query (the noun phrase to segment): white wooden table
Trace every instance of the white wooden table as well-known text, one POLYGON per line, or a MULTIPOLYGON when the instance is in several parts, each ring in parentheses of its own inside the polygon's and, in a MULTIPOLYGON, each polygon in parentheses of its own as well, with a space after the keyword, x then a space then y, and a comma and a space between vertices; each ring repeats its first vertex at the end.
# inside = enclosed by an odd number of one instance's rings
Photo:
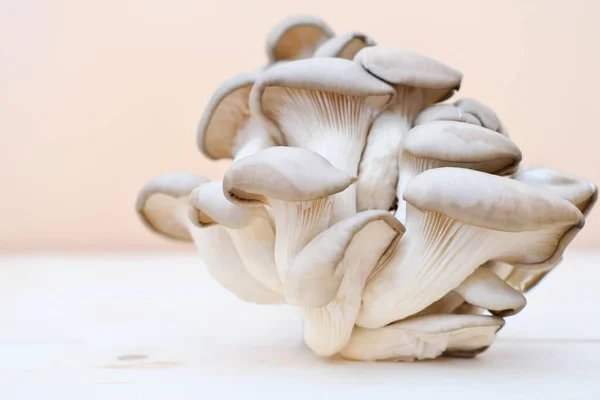
POLYGON ((301 344, 301 320, 288 306, 259 306, 242 303, 212 282, 196 256, 190 255, 99 256, 63 257, 0 256, 0 399, 231 399, 236 398, 291 399, 347 398, 374 399, 378 397, 422 399, 434 398, 453 399, 600 399, 600 253, 567 252, 564 263, 528 296, 529 303, 522 313, 509 319, 493 348, 474 359, 446 359, 416 363, 364 363, 319 359, 301 344))

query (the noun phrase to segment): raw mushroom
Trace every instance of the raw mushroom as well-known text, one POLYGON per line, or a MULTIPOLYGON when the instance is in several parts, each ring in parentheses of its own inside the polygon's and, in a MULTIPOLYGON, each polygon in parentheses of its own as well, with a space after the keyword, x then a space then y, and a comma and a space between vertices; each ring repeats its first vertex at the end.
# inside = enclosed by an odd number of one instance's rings
POLYGON ((355 32, 350 32, 345 34, 334 37, 322 43, 320 47, 315 52, 313 56, 314 58, 329 57, 342 58, 352 60, 355 56, 362 48, 375 45, 375 41, 371 38, 361 33, 355 32))
POLYGON ((416 116, 424 109, 432 104, 448 98, 460 87, 462 77, 461 73, 437 61, 415 53, 377 46, 363 48, 357 54, 353 60, 373 75, 393 85, 397 94, 395 101, 375 120, 370 130, 365 150, 360 163, 357 191, 358 210, 373 209, 390 209, 396 197, 396 188, 398 181, 398 167, 402 136, 412 127, 416 116))
POLYGON ((192 173, 180 172, 174 172, 159 176, 146 182, 138 194, 135 205, 136 211, 141 220, 148 228, 157 233, 170 238, 187 241, 192 241, 188 226, 188 221, 198 219, 198 215, 195 209, 189 204, 188 196, 193 189, 207 182, 205 178, 192 173))
POLYGON ((284 60, 293 60, 311 57, 318 46, 326 40, 334 36, 333 32, 324 21, 316 17, 308 15, 300 15, 286 18, 273 28, 272 28, 267 37, 267 42, 266 49, 269 60, 272 63, 284 60))
POLYGON ((243 301, 264 304, 277 304, 283 302, 283 296, 268 289, 250 275, 244 266, 234 245, 226 229, 217 225, 203 227, 207 221, 190 203, 189 196, 193 189, 206 183, 205 178, 189 173, 172 173, 157 177, 147 182, 139 193, 136 208, 143 221, 153 229, 165 235, 188 240, 193 239, 203 261, 212 277, 216 280, 225 288, 243 301))
POLYGON ((438 104, 430 106, 421 112, 417 117, 415 121, 415 125, 421 125, 429 122, 438 121, 450 121, 463 122, 481 126, 502 134, 508 137, 506 130, 494 111, 485 105, 474 99, 466 98, 458 101, 452 104, 438 104))
POLYGON ((304 335, 306 344, 317 354, 323 356, 330 356, 340 351, 349 339, 361 306, 361 298, 365 283, 372 272, 385 256, 386 249, 397 242, 404 232, 404 227, 389 213, 385 211, 375 210, 362 212, 331 227, 312 240, 298 255, 288 270, 286 281, 286 298, 289 304, 301 306, 299 310, 304 320, 304 335))
POLYGON ((418 313, 457 287, 482 264, 491 259, 528 266, 539 264, 562 253, 570 230, 583 227, 584 218, 580 211, 568 201, 532 188, 514 180, 463 168, 440 168, 426 171, 412 179, 403 195, 408 204, 406 226, 407 230, 393 256, 367 283, 363 296, 363 305, 356 324, 362 327, 376 328, 418 313))
POLYGON ((381 360, 410 361, 436 358, 441 355, 463 356, 467 355, 472 356, 484 350, 492 344, 496 336, 496 332, 504 325, 504 321, 499 317, 475 315, 448 315, 431 315, 416 317, 388 325, 377 329, 355 328, 348 343, 341 353, 345 358, 356 360, 370 361, 381 360))
POLYGON ((229 235, 245 267, 252 276, 266 287, 277 293, 283 294, 283 286, 279 278, 275 264, 274 255, 275 233, 269 217, 263 208, 252 208, 240 207, 228 201, 223 192, 222 182, 210 182, 202 185, 193 190, 190 196, 190 202, 198 210, 200 222, 207 226, 214 224, 222 225, 229 235))
POLYGON ((197 145, 204 155, 211 159, 232 158, 239 159, 274 145, 279 136, 274 130, 270 130, 250 115, 248 102, 250 91, 256 80, 262 72, 258 70, 238 75, 224 82, 212 96, 200 121, 197 132, 197 145))
MULTIPOLYGON (((513 178, 518 181, 548 193, 564 198, 573 204, 586 216, 594 206, 598 196, 597 187, 591 182, 569 174, 548 169, 521 168, 513 178)), ((490 267, 513 287, 522 292, 526 292, 533 287, 562 260, 561 256, 534 269, 528 268, 521 268, 517 266, 495 263, 490 267)), ((573 239, 579 230, 574 230, 571 234, 573 239)))
POLYGON ((517 168, 522 158, 519 148, 508 138, 483 127, 460 122, 448 121, 437 121, 417 126, 405 134, 402 141, 402 147, 403 153, 400 160, 399 173, 399 182, 397 188, 398 208, 395 215, 401 222, 405 222, 406 204, 403 198, 404 189, 413 177, 426 170, 444 167, 462 167, 498 175, 507 175, 513 173, 517 168))
MULTIPOLYGON (((253 114, 259 116, 269 124, 277 125, 275 129, 281 131, 288 145, 311 150, 321 155, 330 162, 333 166, 351 176, 356 176, 359 162, 365 145, 368 130, 375 118, 394 96, 394 88, 371 75, 354 62, 336 58, 314 58, 276 65, 265 72, 253 87, 250 97, 250 107, 253 114)), ((335 201, 333 221, 336 222, 356 214, 355 188, 353 187, 337 196, 335 201)))
POLYGON ((285 282, 288 267, 300 250, 316 236, 330 226, 332 217, 333 195, 344 190, 354 182, 355 178, 333 167, 326 159, 309 150, 291 147, 272 147, 233 163, 231 167, 226 171, 223 183, 223 190, 229 201, 244 207, 259 207, 268 206, 275 221, 275 260, 280 279, 285 282))

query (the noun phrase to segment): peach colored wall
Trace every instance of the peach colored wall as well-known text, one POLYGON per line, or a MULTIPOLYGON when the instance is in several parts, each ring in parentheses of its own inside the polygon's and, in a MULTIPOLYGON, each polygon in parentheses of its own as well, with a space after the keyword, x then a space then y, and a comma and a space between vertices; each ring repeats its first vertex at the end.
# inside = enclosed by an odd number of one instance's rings
MULTIPOLYGON (((139 224, 132 208, 137 189, 148 178, 169 170, 192 170, 217 179, 228 163, 209 163, 195 148, 195 128, 205 103, 217 85, 226 78, 264 63, 264 36, 271 26, 290 13, 313 13, 324 17, 337 32, 360 30, 373 36, 379 43, 421 52, 462 70, 466 74, 460 96, 473 96, 492 106, 507 125, 514 141, 523 149, 525 165, 550 167, 576 173, 600 183, 598 97, 600 90, 600 1, 387 1, 371 0, 364 2, 305 0, 300 2, 264 0, 92 1, 22 0, 0 2, 0 248, 4 250, 127 250, 188 248, 153 237, 139 224)), ((598 247, 600 243, 600 208, 589 217, 585 231, 575 240, 574 247, 598 247)))

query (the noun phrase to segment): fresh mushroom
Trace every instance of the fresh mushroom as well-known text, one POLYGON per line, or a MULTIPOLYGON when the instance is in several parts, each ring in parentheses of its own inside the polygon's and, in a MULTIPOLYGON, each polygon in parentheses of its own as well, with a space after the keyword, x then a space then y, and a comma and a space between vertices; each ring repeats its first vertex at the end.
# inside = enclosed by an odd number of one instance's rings
POLYGON ((262 72, 258 70, 238 75, 224 82, 212 96, 200 121, 197 132, 197 145, 206 157, 213 159, 229 158, 238 159, 275 145, 279 133, 269 129, 251 116, 248 103, 250 91, 256 80, 262 72))
POLYGON ((217 224, 223 226, 228 233, 244 265, 250 274, 267 288, 277 293, 283 294, 283 287, 275 265, 274 255, 275 233, 269 217, 264 208, 252 208, 240 207, 228 201, 223 193, 222 182, 208 182, 194 189, 190 196, 190 202, 198 211, 200 222, 206 226, 217 224))
MULTIPOLYGON (((558 196, 572 203, 586 216, 594 206, 598 196, 598 189, 593 183, 567 173, 546 169, 522 168, 515 174, 514 179, 544 192, 558 196)), ((562 257, 557 257, 536 268, 520 267, 508 264, 494 263, 490 267, 494 272, 503 278, 513 287, 522 292, 526 292, 533 287, 561 262, 562 257)), ((573 239, 579 230, 575 230, 570 234, 573 239)))
POLYGON ((267 288, 250 275, 241 260, 237 250, 226 229, 217 225, 203 227, 212 224, 205 215, 201 215, 192 205, 189 200, 190 193, 197 187, 203 185, 208 181, 204 178, 190 173, 172 173, 157 177, 147 182, 139 193, 136 208, 143 221, 153 229, 167 236, 188 240, 193 239, 203 261, 212 277, 237 297, 244 301, 262 304, 275 304, 283 302, 283 296, 267 288))
POLYGON ((436 358, 442 354, 453 355, 473 355, 484 350, 491 345, 496 336, 496 332, 503 326, 504 322, 500 317, 474 315, 429 315, 412 318, 375 329, 355 328, 347 345, 342 349, 341 354, 346 358, 356 360, 370 361, 381 360, 410 361, 436 358))
POLYGON ((421 112, 417 117, 415 121, 415 125, 421 125, 429 122, 438 121, 450 121, 463 122, 481 126, 507 136, 506 130, 494 111, 487 106, 474 99, 466 98, 458 101, 452 104, 438 104, 430 106, 421 112))
POLYGON ((529 266, 539 265, 562 253, 571 229, 580 229, 584 223, 584 217, 578 209, 566 200, 539 191, 517 181, 473 170, 458 168, 441 168, 426 171, 411 180, 403 195, 408 204, 406 232, 391 258, 369 281, 363 294, 363 305, 357 321, 358 326, 376 328, 418 313, 457 287, 482 264, 489 260, 496 260, 529 266))
MULTIPOLYGON (((361 155, 365 145, 368 130, 375 118, 394 96, 394 91, 392 87, 371 75, 354 62, 337 58, 314 58, 276 65, 265 72, 255 84, 250 95, 250 106, 252 113, 266 120, 265 124, 277 125, 275 129, 281 131, 288 145, 311 150, 321 155, 335 167, 349 175, 356 176, 361 155)), ((356 213, 355 189, 352 187, 335 198, 333 222, 337 222, 356 213)))
POLYGON ((332 217, 333 195, 344 190, 354 182, 354 178, 332 166, 326 159, 316 153, 305 149, 290 147, 273 147, 234 162, 226 172, 223 182, 223 190, 229 201, 244 207, 259 207, 268 206, 275 221, 275 259, 280 278, 285 283, 287 268, 301 249, 316 236, 330 226, 332 217))
POLYGON ((388 247, 396 243, 404 232, 404 227, 389 212, 378 210, 360 212, 353 217, 337 223, 312 240, 297 256, 288 271, 286 281, 286 297, 288 304, 297 305, 304 320, 304 335, 306 344, 317 354, 323 356, 330 356, 340 351, 349 339, 361 305, 361 298, 365 283, 375 268, 385 258, 388 247))
POLYGON ((365 150, 360 163, 357 191, 358 210, 373 209, 389 209, 394 202, 398 180, 398 167, 402 136, 412 128, 415 117, 425 108, 452 95, 460 86, 462 78, 461 73, 437 61, 412 52, 395 50, 380 46, 373 46, 361 49, 353 59, 371 74, 393 85, 397 95, 395 100, 374 122, 370 130, 365 150))
POLYGON ((426 170, 443 167, 462 167, 499 175, 507 175, 513 173, 517 168, 522 158, 519 148, 508 138, 488 129, 471 124, 451 121, 437 121, 417 126, 406 133, 402 141, 402 153, 399 169, 399 182, 397 188, 398 208, 395 215, 401 222, 405 222, 406 204, 403 198, 403 190, 413 177, 426 170))
POLYGON ((316 49, 321 43, 334 36, 333 32, 324 21, 316 17, 308 15, 289 16, 271 29, 268 35, 266 49, 269 60, 272 63, 283 60, 286 61, 311 57, 316 49))
POLYGON ((329 57, 342 58, 352 60, 359 51, 365 47, 371 46, 375 46, 375 41, 371 38, 361 33, 355 32, 350 32, 348 33, 331 38, 324 42, 318 47, 313 56, 314 58, 329 57))

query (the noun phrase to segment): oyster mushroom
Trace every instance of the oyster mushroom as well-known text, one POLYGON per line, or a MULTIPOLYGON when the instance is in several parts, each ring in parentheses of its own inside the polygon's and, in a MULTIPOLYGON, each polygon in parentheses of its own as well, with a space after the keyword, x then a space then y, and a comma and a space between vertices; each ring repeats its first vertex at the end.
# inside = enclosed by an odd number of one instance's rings
MULTIPOLYGON (((267 70, 255 84, 250 95, 251 112, 281 130, 287 145, 312 150, 325 158, 336 168, 352 176, 356 176, 359 161, 365 145, 368 130, 373 120, 394 96, 393 88, 368 73, 358 65, 351 61, 335 58, 314 58, 277 65, 267 70)), ((354 186, 337 196, 335 200, 333 221, 337 222, 356 213, 356 200, 354 186)))
POLYGON ((364 48, 357 53, 354 60, 373 75, 393 85, 397 95, 395 100, 374 122, 370 130, 366 146, 360 164, 357 191, 358 210, 373 209, 390 209, 396 197, 396 186, 398 182, 398 166, 402 137, 413 125, 415 117, 424 109, 432 104, 450 97, 460 86, 462 78, 461 73, 437 61, 415 53, 378 46, 364 48))
POLYGON ((485 127, 486 128, 508 136, 506 130, 494 111, 485 105, 474 99, 466 98, 458 101, 452 104, 438 104, 430 106, 421 112, 417 117, 415 121, 415 125, 421 125, 429 122, 438 121, 452 121, 468 123, 485 127))
POLYGON ((372 272, 385 256, 386 249, 398 241, 404 232, 404 227, 388 211, 374 210, 360 213, 334 225, 317 236, 298 254, 287 273, 286 284, 286 297, 288 304, 297 305, 304 320, 304 334, 306 343, 317 355, 328 356, 339 352, 349 339, 361 305, 361 298, 365 283, 372 272))
POLYGON ((426 171, 411 180, 403 195, 408 204, 406 232, 389 261, 368 281, 363 294, 363 306, 356 323, 361 327, 376 328, 418 313, 456 288, 481 265, 490 260, 533 266, 560 255, 572 229, 580 229, 584 223, 584 218, 580 211, 568 201, 532 188, 517 181, 468 169, 456 168, 441 168, 426 171))
POLYGON ((207 226, 215 224, 223 226, 229 235, 245 267, 252 276, 266 287, 274 292, 283 294, 283 287, 275 266, 274 253, 275 233, 267 212, 262 208, 250 208, 240 207, 228 201, 223 193, 222 182, 208 182, 194 189, 190 196, 190 202, 198 211, 200 224, 207 226))
POLYGON ((405 222, 406 204, 403 198, 403 190, 413 177, 426 170, 443 167, 461 167, 499 175, 511 174, 517 169, 522 157, 520 150, 510 139, 486 128, 466 123, 450 121, 438 121, 416 126, 404 135, 402 142, 403 153, 401 157, 399 169, 399 182, 397 188, 398 207, 396 216, 401 222, 405 222))
POLYGON ((251 88, 262 72, 256 71, 240 74, 222 83, 211 98, 200 121, 197 132, 197 145, 204 155, 211 159, 231 158, 236 159, 242 158, 268 147, 274 146, 278 136, 277 132, 270 130, 250 115, 248 101, 251 88))
POLYGON ((283 296, 267 288, 250 275, 243 264, 231 238, 225 228, 217 225, 208 227, 202 227, 212 223, 195 208, 190 203, 189 196, 193 189, 206 183, 205 178, 189 173, 171 173, 154 178, 147 182, 139 193, 136 205, 136 210, 146 224, 154 230, 167 236, 194 241, 202 259, 212 277, 226 289, 242 300, 262 304, 275 304, 283 302, 283 296))
POLYGON ((267 37, 266 51, 270 62, 272 63, 283 60, 287 61, 311 57, 316 49, 321 43, 334 36, 333 32, 325 22, 316 17, 308 15, 289 16, 271 29, 267 37))
MULTIPOLYGON (((572 203, 586 216, 594 206, 598 196, 597 187, 591 182, 569 174, 549 169, 522 168, 515 174, 514 179, 544 192, 558 196, 572 203)), ((522 292, 528 291, 542 279, 558 264, 563 260, 561 256, 535 268, 530 268, 526 266, 521 267, 497 262, 487 266, 513 287, 522 292)), ((579 230, 572 230, 571 239, 577 234, 579 230)))
POLYGON ((331 38, 324 42, 318 47, 313 56, 314 58, 329 57, 342 58, 352 60, 355 56, 362 48, 376 45, 373 39, 361 33, 355 32, 350 32, 348 33, 331 38))
POLYGON ((226 172, 223 182, 223 191, 230 201, 243 207, 259 207, 268 206, 275 222, 275 260, 280 279, 285 282, 288 267, 300 250, 321 232, 328 228, 331 222, 333 195, 344 190, 354 182, 354 178, 332 166, 327 160, 315 153, 305 149, 289 147, 272 147, 233 163, 226 172))
POLYGON ((410 361, 436 358, 441 355, 472 356, 484 350, 492 344, 499 329, 504 325, 504 321, 499 317, 476 315, 448 315, 430 315, 411 318, 378 329, 355 328, 347 345, 342 349, 341 354, 348 359, 368 361, 383 360, 410 361))

